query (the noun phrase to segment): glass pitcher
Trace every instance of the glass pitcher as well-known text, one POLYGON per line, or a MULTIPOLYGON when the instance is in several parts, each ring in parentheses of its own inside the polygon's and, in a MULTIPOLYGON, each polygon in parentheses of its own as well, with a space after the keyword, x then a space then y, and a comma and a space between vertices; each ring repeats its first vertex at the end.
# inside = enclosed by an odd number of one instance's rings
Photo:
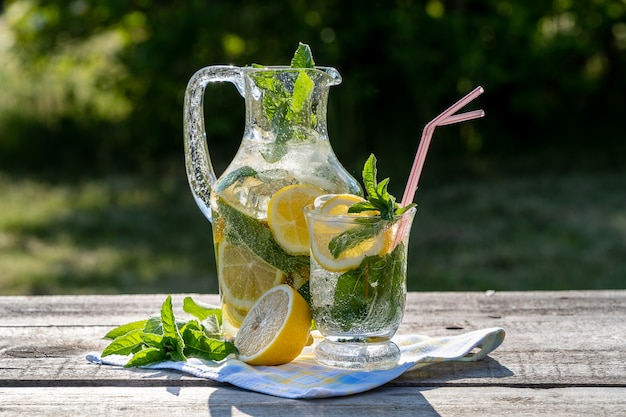
POLYGON ((306 235, 306 225, 302 208, 319 195, 333 193, 363 194, 359 184, 338 161, 329 142, 326 119, 329 87, 341 83, 341 75, 333 68, 294 69, 289 67, 254 67, 210 66, 197 71, 188 82, 184 104, 185 165, 190 187, 197 204, 212 225, 225 337, 233 338, 250 308, 263 293, 275 285, 286 283, 298 290, 308 301, 309 258, 308 235, 302 240, 302 229, 306 235), (232 82, 245 100, 245 128, 241 144, 235 157, 219 178, 215 175, 207 145, 203 114, 203 96, 208 82, 232 82))

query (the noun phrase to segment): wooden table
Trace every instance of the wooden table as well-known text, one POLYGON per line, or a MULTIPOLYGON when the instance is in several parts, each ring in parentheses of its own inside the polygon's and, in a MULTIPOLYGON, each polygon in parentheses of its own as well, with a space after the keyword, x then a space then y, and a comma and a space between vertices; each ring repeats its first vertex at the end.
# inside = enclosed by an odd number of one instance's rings
MULTIPOLYGON (((406 316, 399 333, 419 333, 433 336, 457 334, 480 328, 500 326, 508 331, 504 343, 485 360, 474 363, 443 363, 407 373, 385 386, 359 395, 319 400, 288 400, 246 391, 232 386, 177 373, 93 365, 85 360, 86 353, 100 350, 108 343, 100 338, 110 329, 125 322, 143 319, 160 308, 165 295, 60 296, 0 297, 0 416, 47 415, 62 416, 85 415, 179 416, 208 415, 240 416, 331 415, 335 416, 370 415, 474 416, 485 415, 501 416, 626 415, 626 290, 612 291, 535 292, 409 293, 406 316)), ((194 299, 217 304, 217 295, 192 295, 194 299)), ((173 295, 175 311, 180 311, 184 295, 173 295)))

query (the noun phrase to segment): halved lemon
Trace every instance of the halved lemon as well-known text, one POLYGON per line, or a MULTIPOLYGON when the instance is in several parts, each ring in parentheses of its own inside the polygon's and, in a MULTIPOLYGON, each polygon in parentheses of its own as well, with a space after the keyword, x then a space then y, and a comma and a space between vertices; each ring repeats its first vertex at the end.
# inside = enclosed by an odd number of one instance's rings
POLYGON ((285 276, 283 272, 262 260, 244 245, 233 245, 226 240, 218 244, 218 273, 220 288, 225 302, 235 309, 245 311, 251 308, 258 299, 269 289, 284 282, 285 276))
POLYGON ((310 310, 304 298, 294 289, 288 285, 284 284, 275 287, 266 292, 249 311, 238 332, 235 341, 235 345, 239 352, 239 359, 251 365, 278 365, 290 362, 298 356, 309 341, 311 318, 310 310))
POLYGON ((303 207, 312 203, 320 195, 324 194, 323 190, 316 186, 308 184, 294 184, 282 188, 275 193, 269 201, 267 211, 269 227, 275 240, 288 254, 295 255, 309 255, 309 245, 307 228, 305 219, 302 211, 303 207))
POLYGON ((315 259, 323 268, 335 272, 343 272, 357 267, 366 256, 379 255, 387 253, 392 245, 392 230, 388 229, 377 236, 364 240, 357 245, 343 252, 336 259, 329 250, 329 243, 335 237, 358 225, 351 222, 350 217, 359 217, 377 215, 377 211, 369 211, 358 213, 348 213, 349 207, 355 203, 366 201, 361 197, 350 194, 338 194, 323 201, 318 208, 319 214, 334 216, 346 216, 342 222, 341 217, 332 222, 324 222, 313 220, 310 226, 310 249, 315 259))

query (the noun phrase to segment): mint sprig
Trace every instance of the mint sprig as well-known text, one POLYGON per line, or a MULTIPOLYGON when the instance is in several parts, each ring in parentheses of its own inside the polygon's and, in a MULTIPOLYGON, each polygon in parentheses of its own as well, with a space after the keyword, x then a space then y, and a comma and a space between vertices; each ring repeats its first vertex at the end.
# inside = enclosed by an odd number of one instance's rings
POLYGON ((394 221, 394 216, 400 215, 416 205, 412 203, 404 207, 400 207, 393 195, 389 194, 387 189, 390 178, 386 178, 379 183, 377 177, 376 158, 372 153, 365 163, 362 173, 364 186, 367 193, 367 201, 356 203, 349 207, 348 213, 358 213, 366 211, 376 211, 380 213, 380 220, 374 220, 375 224, 372 224, 372 220, 368 218, 356 218, 355 222, 366 223, 347 230, 336 236, 331 239, 328 247, 331 254, 336 259, 344 252, 359 245, 364 241, 372 238, 391 227, 394 221))
POLYGON ((187 296, 184 300, 183 310, 196 318, 184 322, 176 320, 172 306, 171 296, 168 295, 161 308, 160 315, 151 317, 146 320, 133 322, 119 326, 106 334, 105 339, 114 339, 102 352, 102 357, 114 354, 125 355, 133 355, 124 367, 143 366, 160 362, 165 360, 184 361, 189 357, 218 361, 237 351, 233 343, 225 341, 221 329, 221 313, 220 309, 200 305, 187 296))
POLYGON ((395 215, 400 215, 416 205, 412 203, 404 207, 400 207, 395 198, 388 192, 387 187, 390 179, 386 178, 379 183, 377 181, 376 157, 372 153, 365 163, 362 174, 364 186, 367 193, 367 201, 353 204, 348 211, 350 213, 357 213, 374 210, 380 213, 381 219, 386 220, 393 220, 395 215))
MULTIPOLYGON (((254 80, 258 87, 264 90, 263 101, 263 108, 272 128, 277 134, 272 148, 263 154, 264 159, 269 163, 277 162, 288 152, 287 142, 291 140, 304 140, 305 134, 298 126, 313 126, 316 122, 315 116, 311 109, 311 99, 315 85, 313 81, 303 69, 312 69, 315 65, 310 46, 300 42, 291 61, 291 69, 301 69, 292 87, 284 83, 276 77, 275 73, 269 72, 261 72, 253 74, 254 80)), ((255 64, 254 68, 266 68, 261 65, 255 64)))

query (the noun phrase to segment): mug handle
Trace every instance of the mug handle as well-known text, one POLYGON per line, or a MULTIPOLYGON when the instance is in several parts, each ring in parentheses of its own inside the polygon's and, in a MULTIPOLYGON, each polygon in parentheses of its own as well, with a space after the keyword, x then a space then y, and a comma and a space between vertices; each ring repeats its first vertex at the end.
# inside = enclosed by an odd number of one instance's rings
POLYGON ((205 89, 209 82, 232 82, 243 97, 244 83, 241 68, 233 66, 210 66, 198 70, 191 78, 186 88, 184 102, 184 117, 183 121, 185 164, 188 181, 196 203, 207 219, 212 222, 212 212, 210 204, 210 192, 217 179, 211 160, 208 148, 205 127, 203 106, 205 89))

